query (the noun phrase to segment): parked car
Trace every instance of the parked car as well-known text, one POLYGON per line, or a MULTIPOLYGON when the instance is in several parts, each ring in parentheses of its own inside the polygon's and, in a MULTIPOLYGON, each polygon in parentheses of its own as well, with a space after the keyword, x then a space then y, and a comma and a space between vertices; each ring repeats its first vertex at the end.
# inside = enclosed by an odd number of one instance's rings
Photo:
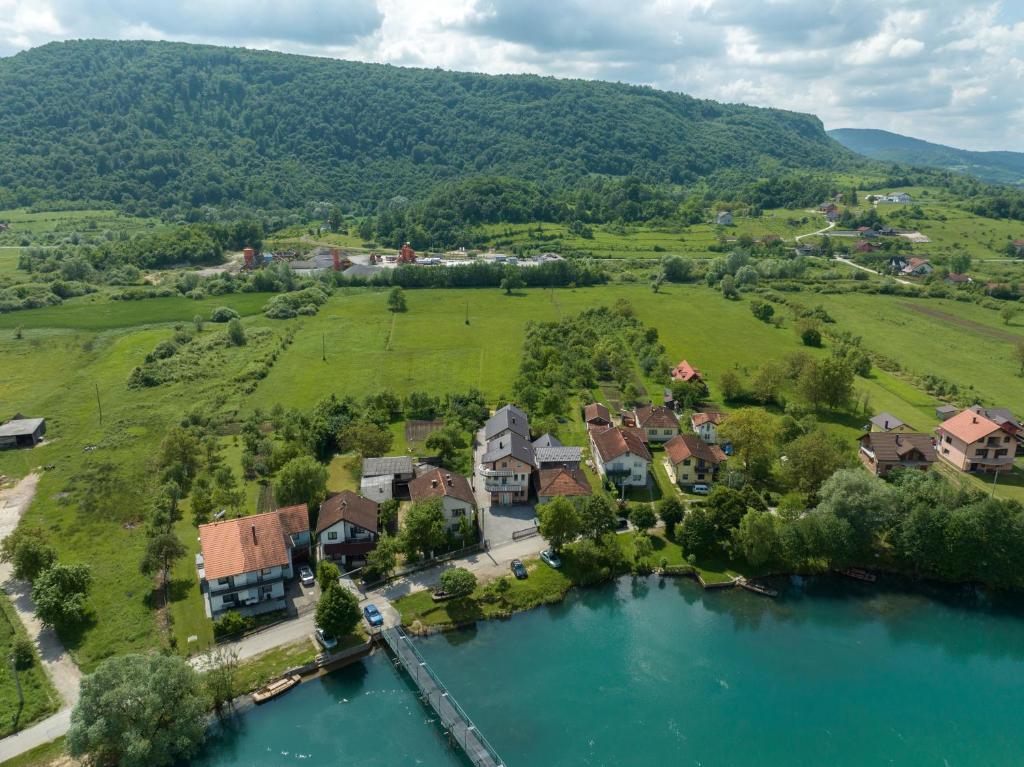
POLYGON ((707 495, 710 491, 709 485, 703 484, 695 484, 691 489, 692 493, 700 495, 707 495))
POLYGON ((511 569, 516 579, 525 579, 528 577, 528 573, 522 561, 518 559, 516 559, 511 562, 511 569))
POLYGON ((540 557, 543 561, 553 568, 558 569, 561 567, 561 561, 553 549, 549 549, 541 552, 540 557))
POLYGON ((384 620, 382 615, 374 604, 367 604, 363 609, 363 613, 366 620, 371 627, 379 627, 383 625, 384 620))
POLYGON ((317 626, 315 629, 315 637, 317 642, 326 650, 331 650, 337 646, 337 639, 323 629, 317 626))
POLYGON ((315 578, 313 571, 307 566, 302 566, 299 571, 299 578, 302 585, 308 587, 314 586, 315 578))

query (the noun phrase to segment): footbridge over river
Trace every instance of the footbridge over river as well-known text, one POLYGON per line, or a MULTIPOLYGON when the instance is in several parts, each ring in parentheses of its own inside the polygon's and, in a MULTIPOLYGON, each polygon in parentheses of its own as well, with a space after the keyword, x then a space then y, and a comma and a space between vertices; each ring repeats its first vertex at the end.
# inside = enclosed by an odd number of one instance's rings
POLYGON ((383 629, 380 635, 393 655, 396 665, 400 665, 410 676, 418 688, 422 697, 438 715, 445 730, 461 747, 473 765, 477 767, 504 767, 504 762, 443 684, 421 655, 410 638, 401 627, 383 629))

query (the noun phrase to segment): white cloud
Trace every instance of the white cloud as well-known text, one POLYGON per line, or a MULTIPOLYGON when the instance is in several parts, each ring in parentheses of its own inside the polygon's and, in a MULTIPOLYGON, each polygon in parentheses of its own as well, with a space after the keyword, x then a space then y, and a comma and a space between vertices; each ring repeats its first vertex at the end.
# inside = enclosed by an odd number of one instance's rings
POLYGON ((970 148, 1024 149, 1024 139, 1015 128, 1024 108, 1024 2, 983 0, 632 0, 627 5, 618 0, 294 0, 288 4, 269 0, 0 0, 0 55, 58 39, 82 37, 157 38, 237 45, 398 64, 498 73, 525 72, 643 83, 709 98, 814 112, 830 127, 877 127, 970 148))

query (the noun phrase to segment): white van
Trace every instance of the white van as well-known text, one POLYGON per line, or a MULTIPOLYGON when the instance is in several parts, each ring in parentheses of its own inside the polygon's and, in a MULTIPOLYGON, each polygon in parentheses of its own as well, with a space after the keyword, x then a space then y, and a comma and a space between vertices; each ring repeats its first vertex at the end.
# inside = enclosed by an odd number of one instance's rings
POLYGON ((709 486, 705 484, 696 484, 692 486, 691 491, 692 493, 702 495, 707 495, 710 490, 709 486))

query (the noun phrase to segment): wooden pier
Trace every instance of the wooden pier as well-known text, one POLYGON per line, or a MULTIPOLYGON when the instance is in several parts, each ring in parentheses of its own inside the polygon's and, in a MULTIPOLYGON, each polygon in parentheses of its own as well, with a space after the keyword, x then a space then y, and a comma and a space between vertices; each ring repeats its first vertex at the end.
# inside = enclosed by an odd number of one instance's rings
POLYGON ((452 697, 443 684, 426 662, 401 626, 383 630, 380 634, 394 658, 396 665, 400 665, 410 676, 418 688, 424 701, 437 713, 444 728, 451 738, 460 745, 472 764, 478 767, 504 767, 504 763, 456 700, 452 697))

